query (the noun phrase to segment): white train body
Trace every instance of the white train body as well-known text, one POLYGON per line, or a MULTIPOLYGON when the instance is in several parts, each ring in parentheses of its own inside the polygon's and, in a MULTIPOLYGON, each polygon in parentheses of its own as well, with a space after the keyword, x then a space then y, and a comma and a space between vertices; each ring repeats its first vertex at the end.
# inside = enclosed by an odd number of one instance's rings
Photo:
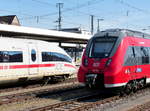
POLYGON ((37 40, 18 39, 12 38, 1 37, 0 40, 0 84, 13 82, 31 80, 38 80, 43 78, 44 77, 48 77, 61 76, 65 75, 68 76, 72 74, 76 73, 76 68, 70 56, 62 49, 56 45, 52 44, 48 42, 37 40))

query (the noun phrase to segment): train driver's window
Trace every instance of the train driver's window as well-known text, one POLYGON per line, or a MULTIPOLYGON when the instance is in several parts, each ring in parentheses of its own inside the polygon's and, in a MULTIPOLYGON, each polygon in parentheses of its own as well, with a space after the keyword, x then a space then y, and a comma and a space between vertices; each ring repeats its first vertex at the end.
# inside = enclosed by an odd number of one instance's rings
POLYGON ((36 61, 36 52, 33 48, 31 51, 31 58, 33 62, 36 61))

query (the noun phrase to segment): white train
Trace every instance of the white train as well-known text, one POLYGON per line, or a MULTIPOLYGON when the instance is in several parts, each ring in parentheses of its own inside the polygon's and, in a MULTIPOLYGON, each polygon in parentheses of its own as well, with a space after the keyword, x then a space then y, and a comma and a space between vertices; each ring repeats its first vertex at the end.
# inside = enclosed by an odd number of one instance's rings
POLYGON ((20 39, 13 38, 1 37, 0 40, 0 84, 23 81, 34 80, 44 80, 47 82, 48 80, 61 77, 64 78, 68 77, 73 74, 76 73, 76 68, 70 56, 62 49, 56 45, 52 44, 48 42, 38 40, 20 39))

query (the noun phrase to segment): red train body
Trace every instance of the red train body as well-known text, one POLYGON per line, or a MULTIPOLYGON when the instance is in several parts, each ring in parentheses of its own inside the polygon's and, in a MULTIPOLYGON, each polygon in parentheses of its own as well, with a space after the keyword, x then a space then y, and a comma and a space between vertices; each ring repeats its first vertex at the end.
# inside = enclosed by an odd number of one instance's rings
POLYGON ((78 78, 79 82, 86 84, 88 86, 92 87, 94 86, 106 88, 113 88, 126 87, 131 89, 137 88, 146 84, 150 82, 150 35, 135 31, 120 29, 110 29, 112 30, 108 30, 100 32, 94 35, 89 41, 83 54, 82 61, 82 63, 79 69, 78 74, 78 78))

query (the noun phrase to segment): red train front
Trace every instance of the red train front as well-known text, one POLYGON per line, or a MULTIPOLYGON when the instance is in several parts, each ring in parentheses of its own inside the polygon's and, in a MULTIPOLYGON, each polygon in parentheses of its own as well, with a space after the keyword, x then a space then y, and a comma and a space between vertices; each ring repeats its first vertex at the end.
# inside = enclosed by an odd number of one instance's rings
POLYGON ((150 36, 140 32, 128 30, 120 29, 110 29, 112 30, 108 30, 100 32, 94 35, 89 41, 84 52, 82 59, 82 63, 79 69, 78 74, 78 78, 79 82, 83 83, 90 87, 94 87, 113 88, 124 88, 126 92, 130 92, 132 90, 136 90, 150 82, 150 36))

